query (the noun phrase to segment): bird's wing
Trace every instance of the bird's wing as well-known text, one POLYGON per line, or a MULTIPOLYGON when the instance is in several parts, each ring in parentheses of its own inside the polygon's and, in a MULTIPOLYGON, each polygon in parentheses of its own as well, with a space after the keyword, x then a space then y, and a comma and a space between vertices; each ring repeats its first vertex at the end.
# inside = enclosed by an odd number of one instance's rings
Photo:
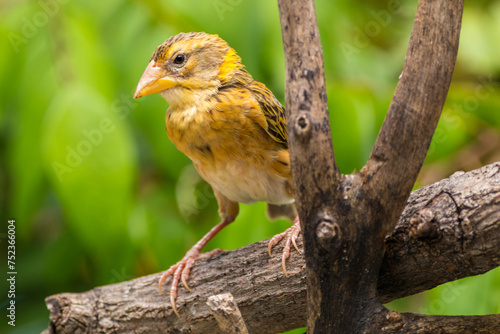
POLYGON ((262 124, 264 129, 275 141, 284 144, 287 148, 287 136, 285 115, 283 107, 268 88, 263 84, 257 81, 254 81, 247 86, 252 95, 259 105, 267 124, 262 124))

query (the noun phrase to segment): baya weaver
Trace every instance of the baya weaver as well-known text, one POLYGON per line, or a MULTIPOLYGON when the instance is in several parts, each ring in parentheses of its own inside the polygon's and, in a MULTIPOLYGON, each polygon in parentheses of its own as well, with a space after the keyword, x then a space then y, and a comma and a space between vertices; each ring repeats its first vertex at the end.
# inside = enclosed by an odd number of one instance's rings
POLYGON ((284 109, 269 89, 263 84, 257 81, 245 70, 240 57, 220 36, 203 33, 182 33, 168 39, 155 50, 134 94, 135 98, 160 92, 169 105, 165 118, 168 136, 178 149, 191 159, 197 171, 211 186, 217 199, 221 221, 185 254, 184 258, 165 272, 159 281, 160 293, 162 283, 173 273, 170 298, 174 312, 178 315, 175 305, 179 278, 188 290, 186 280, 195 261, 213 256, 224 251, 219 249, 200 254, 203 247, 222 229, 235 220, 239 210, 238 202, 249 204, 259 201, 267 202, 267 210, 270 218, 286 217, 294 221, 292 227, 272 238, 268 247, 269 255, 273 245, 287 236, 282 258, 282 266, 286 275, 285 262, 300 231, 300 226, 294 202, 284 109))

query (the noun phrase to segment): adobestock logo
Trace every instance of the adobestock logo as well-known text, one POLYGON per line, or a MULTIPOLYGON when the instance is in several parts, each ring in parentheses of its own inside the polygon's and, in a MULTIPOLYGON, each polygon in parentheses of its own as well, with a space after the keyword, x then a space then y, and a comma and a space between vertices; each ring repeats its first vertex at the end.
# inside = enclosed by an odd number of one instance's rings
POLYGON ((241 4, 243 0, 217 0, 213 2, 213 4, 214 8, 221 21, 223 21, 226 12, 232 12, 235 8, 237 6, 241 4))
POLYGON ((22 44, 28 44, 29 41, 38 35, 39 30, 48 24, 50 18, 54 17, 59 13, 61 5, 67 4, 70 0, 40 0, 38 3, 41 9, 37 11, 30 17, 23 16, 21 19, 21 23, 20 34, 15 32, 9 32, 7 36, 15 52, 18 53, 22 44))
POLYGON ((101 120, 98 128, 89 130, 85 129, 82 130, 82 135, 86 138, 79 141, 75 148, 68 145, 66 146, 67 156, 66 154, 65 164, 55 161, 51 164, 60 182, 64 181, 62 176, 66 173, 71 172, 83 162, 84 157, 88 156, 94 151, 94 147, 98 146, 103 142, 104 134, 113 132, 116 128, 108 117, 101 120))
MULTIPOLYGON (((111 119, 111 118, 106 117, 101 120, 96 128, 90 129, 82 129, 81 133, 84 138, 82 139, 74 146, 66 145, 65 149, 66 151, 64 162, 53 161, 51 165, 59 181, 63 183, 63 177, 66 173, 70 173, 76 168, 81 165, 85 158, 91 154, 95 148, 102 144, 107 134, 111 133, 117 128, 111 119)), ((121 120, 125 119, 137 105, 128 94, 123 94, 120 98, 116 99, 111 105, 111 109, 118 117, 121 120)))
POLYGON ((352 43, 340 42, 339 46, 345 58, 350 62, 353 55, 358 54, 365 48, 369 46, 372 40, 380 34, 384 28, 386 28, 393 21, 393 16, 401 13, 402 9, 401 2, 398 0, 390 0, 387 5, 387 9, 376 11, 372 10, 370 13, 373 19, 366 23, 363 29, 356 26, 353 28, 352 43))

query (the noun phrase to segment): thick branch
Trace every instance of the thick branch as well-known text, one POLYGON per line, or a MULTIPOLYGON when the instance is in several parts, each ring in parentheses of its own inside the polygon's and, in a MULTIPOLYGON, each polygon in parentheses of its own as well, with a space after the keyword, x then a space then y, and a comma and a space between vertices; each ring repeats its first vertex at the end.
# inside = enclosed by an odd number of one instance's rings
POLYGON ((320 290, 323 272, 317 268, 323 268, 325 263, 331 263, 330 258, 318 254, 321 247, 328 247, 338 235, 338 225, 332 211, 335 209, 335 201, 339 195, 340 173, 336 165, 332 143, 325 85, 323 58, 315 9, 314 0, 291 1, 287 0, 278 0, 286 67, 286 112, 288 137, 292 174, 294 182, 294 193, 302 229, 306 262, 308 294, 308 328, 312 334, 311 326, 320 315, 322 294, 320 290), (317 238, 317 232, 325 237, 321 240, 317 238))
POLYGON ((298 1, 278 0, 279 7, 287 75, 286 82, 286 110, 288 141, 290 152, 291 165, 294 182, 294 194, 301 219, 307 221, 314 215, 322 204, 331 199, 339 182, 340 174, 335 162, 331 134, 325 84, 325 78, 323 64, 323 56, 313 0, 298 1))
MULTIPOLYGON (((190 277, 191 293, 180 287, 178 299, 178 306, 181 317, 177 318, 172 312, 167 296, 158 294, 157 285, 160 274, 151 275, 130 281, 97 288, 81 294, 66 293, 48 297, 46 303, 51 311, 49 333, 81 333, 90 331, 94 333, 122 332, 153 333, 175 332, 182 333, 216 333, 220 331, 206 302, 211 295, 229 292, 233 294, 251 333, 277 333, 306 325, 306 293, 304 258, 293 252, 287 266, 291 277, 285 278, 281 269, 281 259, 277 256, 269 258, 266 251, 267 240, 220 255, 209 261, 201 261, 196 264, 190 277)), ((387 251, 379 278, 379 297, 384 302, 429 289, 445 282, 460 278, 484 273, 500 265, 500 162, 465 174, 457 173, 450 178, 413 192, 395 230, 386 240, 387 251)), ((475 317, 470 320, 477 325, 480 318, 487 322, 491 318, 475 317)))
POLYGON ((500 205, 500 161, 468 173, 458 172, 447 179, 413 192, 398 224, 392 234, 385 239, 386 252, 379 277, 378 288, 385 296, 381 298, 383 302, 401 297, 398 286, 414 286, 407 293, 412 294, 430 289, 440 284, 461 278, 479 274, 478 268, 494 268, 500 264, 500 205), (393 275, 398 272, 396 282, 393 275))
MULTIPOLYGON (((308 320, 307 325, 309 333, 325 333, 334 328, 337 333, 364 333, 369 325, 368 319, 384 310, 378 298, 377 291, 378 278, 385 250, 384 237, 393 230, 399 218, 416 179, 427 152, 449 88, 457 54, 464 0, 420 0, 404 66, 393 100, 368 162, 360 173, 354 173, 342 178, 340 185, 335 178, 327 185, 308 182, 309 192, 321 200, 317 205, 321 210, 309 209, 304 234, 308 291, 308 320), (322 203, 326 203, 329 207, 322 213, 322 203), (331 189, 325 197, 324 187, 331 189)), ((281 12, 282 25, 289 24, 294 26, 296 40, 305 41, 295 50, 284 43, 286 56, 297 58, 299 64, 308 59, 309 49, 307 30, 307 11, 294 12, 302 7, 301 3, 313 3, 311 1, 289 2, 288 10, 294 19, 285 23, 281 12)), ((328 174, 330 167, 327 163, 315 167, 320 174, 328 174)), ((297 95, 300 90, 289 84, 287 89, 295 89, 286 94, 292 96, 297 95)), ((309 136, 314 139, 321 129, 316 127, 309 136)), ((292 151, 301 142, 291 142, 292 151)), ((298 81, 290 75, 286 83, 298 81)), ((311 163, 303 158, 301 166, 311 163)), ((283 29, 284 41, 287 30, 283 29)), ((288 67, 287 73, 294 73, 288 67)))

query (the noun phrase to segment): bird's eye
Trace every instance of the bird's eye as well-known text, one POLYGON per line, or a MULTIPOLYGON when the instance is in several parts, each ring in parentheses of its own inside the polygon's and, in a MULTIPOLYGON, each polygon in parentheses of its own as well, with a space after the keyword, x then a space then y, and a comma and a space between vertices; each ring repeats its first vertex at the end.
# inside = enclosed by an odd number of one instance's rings
POLYGON ((173 61, 175 64, 179 65, 184 63, 186 58, 184 54, 180 54, 176 56, 173 61))

